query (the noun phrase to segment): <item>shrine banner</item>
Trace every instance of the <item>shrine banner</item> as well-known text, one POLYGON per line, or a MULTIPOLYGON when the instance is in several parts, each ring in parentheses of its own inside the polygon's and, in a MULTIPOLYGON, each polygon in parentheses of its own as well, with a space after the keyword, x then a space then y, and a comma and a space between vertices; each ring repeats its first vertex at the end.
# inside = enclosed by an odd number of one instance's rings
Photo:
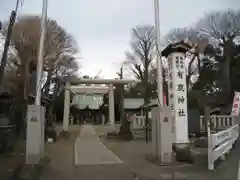
POLYGON ((240 108, 239 110, 240 106, 240 93, 239 92, 235 92, 234 101, 233 99, 232 113, 231 114, 235 116, 239 116, 239 112, 240 108))

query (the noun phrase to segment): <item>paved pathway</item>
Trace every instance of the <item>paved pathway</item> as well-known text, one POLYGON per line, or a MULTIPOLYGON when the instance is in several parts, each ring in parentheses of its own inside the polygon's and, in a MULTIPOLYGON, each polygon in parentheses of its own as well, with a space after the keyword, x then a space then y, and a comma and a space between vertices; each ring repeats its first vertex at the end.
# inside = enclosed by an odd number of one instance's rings
MULTIPOLYGON (((94 126, 89 125, 81 127, 72 128, 70 139, 61 139, 55 143, 46 145, 45 150, 46 155, 50 157, 52 161, 44 171, 41 180, 122 180, 133 180, 133 169, 137 174, 139 180, 170 180, 172 169, 156 166, 145 159, 146 154, 151 150, 151 144, 146 145, 144 141, 138 140, 128 142, 109 140, 103 138, 102 141, 112 152, 110 151, 103 146, 94 132, 93 127, 94 126), (77 146, 78 165, 74 165, 75 157, 74 143, 77 146), (113 152, 125 163, 118 163, 110 164, 112 163, 118 161, 113 152), (79 154, 84 152, 84 155, 79 154), (75 142, 77 138, 77 144, 75 142), (85 141, 91 141, 91 143, 85 141)), ((237 180, 238 165, 240 157, 240 140, 235 148, 226 160, 220 163, 213 172, 207 170, 207 156, 196 158, 197 163, 193 166, 185 166, 175 167, 176 176, 176 180, 190 180, 194 179, 199 180, 237 180)), ((97 132, 101 134, 101 132, 97 127, 97 132)))
POLYGON ((101 142, 94 129, 92 125, 83 125, 83 126, 77 139, 74 145, 74 149, 75 153, 74 152, 75 160, 75 165, 94 165, 107 164, 111 164, 122 163, 122 161, 111 151, 101 142))

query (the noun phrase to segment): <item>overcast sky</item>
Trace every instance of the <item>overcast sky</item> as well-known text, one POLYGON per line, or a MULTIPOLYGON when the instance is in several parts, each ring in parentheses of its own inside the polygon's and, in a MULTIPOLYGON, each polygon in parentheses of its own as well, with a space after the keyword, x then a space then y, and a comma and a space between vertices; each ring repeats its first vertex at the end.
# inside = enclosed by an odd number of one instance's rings
MULTIPOLYGON (((49 0, 49 5, 48 16, 53 19, 57 20, 58 23, 74 36, 77 41, 80 50, 81 62, 83 69, 81 69, 81 74, 93 76, 102 69, 103 70, 101 74, 102 77, 114 77, 122 61, 125 60, 125 51, 129 49, 129 45, 131 28, 137 25, 152 24, 154 21, 153 0, 49 0)), ((166 34, 170 29, 175 28, 189 26, 191 25, 204 15, 204 14, 213 10, 218 10, 230 8, 239 9, 240 3, 237 3, 238 0, 181 0, 160 0, 160 10, 161 32, 162 35, 166 34)), ((20 15, 29 14, 40 14, 41 10, 42 0, 25 0, 19 11, 20 15)), ((0 0, 0 20, 7 20, 11 10, 14 6, 11 1, 15 2, 15 0, 0 0)))

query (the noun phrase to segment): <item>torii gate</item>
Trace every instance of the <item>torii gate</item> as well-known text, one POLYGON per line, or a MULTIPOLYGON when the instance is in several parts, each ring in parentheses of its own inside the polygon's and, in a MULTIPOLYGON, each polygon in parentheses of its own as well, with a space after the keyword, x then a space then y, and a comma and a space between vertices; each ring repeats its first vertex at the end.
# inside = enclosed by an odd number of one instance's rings
POLYGON ((115 130, 115 122, 114 101, 114 85, 117 84, 122 84, 122 85, 141 82, 137 80, 116 79, 79 79, 77 80, 70 80, 66 81, 65 88, 64 112, 63 121, 63 131, 68 132, 69 130, 69 123, 70 103, 70 91, 77 94, 78 93, 83 93, 102 94, 109 93, 109 122, 112 126, 113 130, 115 130), (108 87, 100 86, 81 86, 81 83, 82 84, 104 84, 108 85, 108 87), (70 85, 72 84, 80 84, 80 85, 70 85))

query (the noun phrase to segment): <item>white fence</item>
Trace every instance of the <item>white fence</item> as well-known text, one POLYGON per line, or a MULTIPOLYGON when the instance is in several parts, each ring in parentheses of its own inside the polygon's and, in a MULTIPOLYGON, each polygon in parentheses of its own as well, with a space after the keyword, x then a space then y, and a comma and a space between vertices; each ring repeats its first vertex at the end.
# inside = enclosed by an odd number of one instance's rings
MULTIPOLYGON (((227 115, 213 115, 210 117, 211 129, 212 130, 213 130, 219 131, 227 129, 230 127, 235 126, 233 125, 237 124, 235 116, 227 115)), ((200 130, 203 131, 204 131, 204 116, 200 116, 200 130)))
MULTIPOLYGON (((238 124, 237 121, 236 116, 226 115, 213 115, 210 117, 211 129, 213 131, 221 131, 229 128, 237 124, 238 124)), ((143 116, 137 116, 133 115, 130 120, 132 125, 132 129, 141 129, 145 128, 145 117, 143 116)), ((202 116, 200 116, 200 131, 204 131, 204 117, 202 116)))
POLYGON ((209 170, 213 170, 214 168, 214 163, 218 158, 223 157, 232 149, 233 145, 236 141, 239 135, 239 125, 237 124, 225 130, 217 133, 213 134, 210 133, 210 128, 208 128, 208 168, 209 170))

